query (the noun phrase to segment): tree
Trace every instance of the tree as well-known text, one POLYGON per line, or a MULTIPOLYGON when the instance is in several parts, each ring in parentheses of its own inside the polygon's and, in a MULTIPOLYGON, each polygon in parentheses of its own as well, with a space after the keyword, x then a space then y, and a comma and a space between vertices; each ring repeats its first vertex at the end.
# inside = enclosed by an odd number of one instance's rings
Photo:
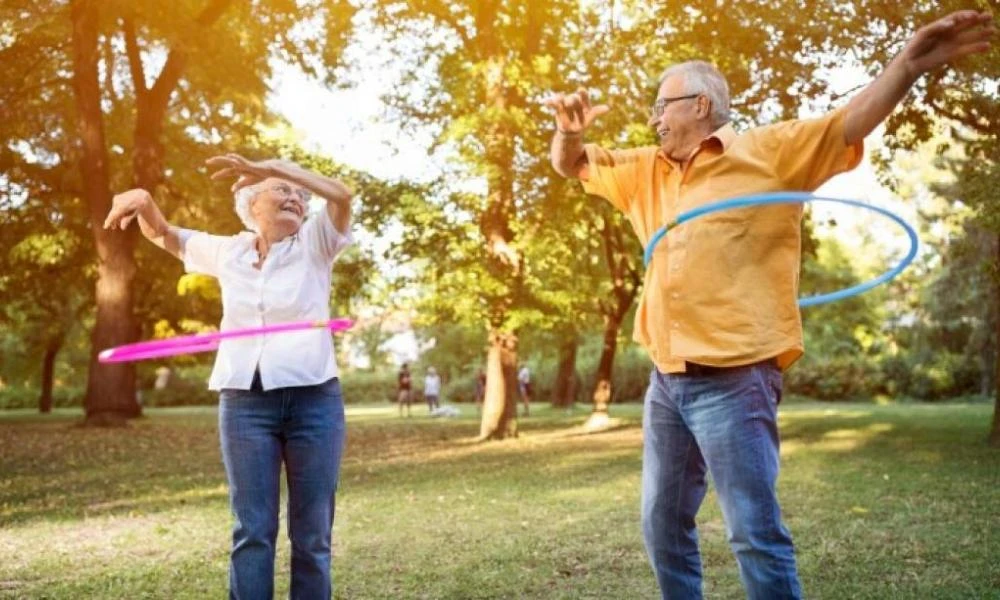
POLYGON ((444 195, 454 211, 464 210, 477 225, 476 235, 484 245, 481 266, 475 269, 476 286, 466 286, 481 300, 465 318, 486 324, 489 332, 488 381, 480 438, 501 439, 517 435, 514 391, 519 329, 527 315, 521 308, 539 304, 526 283, 528 272, 524 249, 519 240, 519 217, 531 199, 527 164, 539 163, 535 131, 542 120, 536 94, 551 87, 552 65, 564 59, 560 38, 563 23, 572 21, 578 5, 563 1, 483 1, 414 0, 382 2, 373 5, 374 23, 385 30, 392 41, 406 40, 410 50, 406 79, 426 87, 422 89, 404 86, 389 100, 404 119, 437 125, 441 134, 438 140, 452 144, 467 174, 485 181, 484 199, 462 194, 444 195))
POLYGON ((31 178, 26 169, 18 169, 17 177, 21 184, 7 187, 3 194, 5 207, 0 225, 0 269, 5 275, 0 278, 0 296, 5 297, 0 315, 6 334, 17 337, 21 351, 1 358, 8 375, 40 367, 38 407, 41 413, 49 413, 53 405, 53 387, 56 358, 70 334, 78 327, 89 304, 88 288, 93 282, 86 245, 86 231, 48 212, 29 208, 24 204, 58 202, 52 198, 47 202, 39 199, 53 193, 44 180, 49 175, 60 172, 56 169, 33 169, 42 178, 34 181, 35 186, 30 192, 22 187, 31 178), (6 207, 16 202, 20 205, 15 209, 6 207))
MULTIPOLYGON (((2 94, 4 117, 15 116, 21 144, 14 150, 24 156, 52 151, 58 161, 77 166, 80 174, 77 190, 83 198, 97 250, 96 314, 85 404, 89 423, 116 422, 139 413, 135 398, 135 372, 131 364, 101 365, 96 359, 98 349, 135 340, 141 330, 134 311, 136 286, 146 287, 149 270, 135 260, 136 231, 103 231, 100 226, 110 204, 112 190, 139 185, 171 200, 178 170, 200 168, 193 162, 222 148, 233 149, 269 115, 262 101, 274 56, 332 83, 337 59, 354 9, 347 1, 234 3, 230 0, 186 1, 167 6, 159 2, 105 3, 92 0, 74 0, 67 5, 61 2, 5 2, 5 23, 17 23, 3 50, 5 70, 25 73, 21 79, 6 79, 2 94), (12 98, 32 97, 32 102, 13 104, 12 98), (297 27, 300 21, 315 22, 317 27, 297 27), (330 71, 321 72, 319 64, 331 65, 330 71), (53 139, 63 142, 53 152, 53 139)), ((176 208, 165 202, 168 213, 176 208)))
MULTIPOLYGON (((886 135, 889 151, 882 159, 883 170, 887 172, 893 150, 915 148, 934 137, 942 120, 952 124, 950 139, 938 145, 941 153, 950 145, 963 146, 967 159, 952 162, 956 183, 947 190, 977 212, 971 224, 973 230, 989 232, 995 240, 1000 240, 1000 221, 995 217, 995 191, 1000 180, 997 149, 1000 136, 1000 94, 995 83, 1000 75, 1000 47, 994 42, 990 52, 969 57, 958 66, 929 73, 919 82, 908 102, 887 120, 886 135)), ((912 6, 892 5, 866 0, 852 3, 853 16, 863 25, 856 41, 838 40, 838 46, 846 48, 853 44, 872 49, 868 68, 872 73, 887 63, 916 28, 952 11, 972 8, 991 9, 991 2, 979 1, 974 6, 955 0, 916 3, 912 6)), ((994 383, 996 404, 989 439, 991 444, 1000 445, 1000 389, 994 383)), ((992 285, 996 286, 996 274, 1000 269, 1000 252, 983 261, 982 267, 992 285)), ((1000 346, 1000 325, 994 324, 992 347, 1000 346)), ((994 382, 1000 375, 1000 354, 994 357, 994 382)), ((993 294, 993 312, 998 311, 997 295, 993 294)), ((983 247, 998 247, 993 242, 983 247)), ((890 186, 896 182, 887 177, 890 186)))

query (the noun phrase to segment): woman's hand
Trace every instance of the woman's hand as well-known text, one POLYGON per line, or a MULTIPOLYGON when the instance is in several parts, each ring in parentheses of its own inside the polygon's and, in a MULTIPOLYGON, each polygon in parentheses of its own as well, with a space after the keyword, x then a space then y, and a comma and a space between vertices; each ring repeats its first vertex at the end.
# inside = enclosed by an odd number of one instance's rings
POLYGON ((137 188, 115 195, 112 201, 112 206, 103 224, 104 229, 109 229, 115 227, 125 230, 138 214, 153 202, 151 195, 145 189, 137 188))
POLYGON ((238 178, 231 188, 234 192, 242 188, 259 183, 269 177, 286 177, 289 172, 298 166, 293 162, 277 159, 273 159, 258 161, 251 161, 235 152, 210 158, 205 162, 208 166, 218 169, 210 177, 214 180, 237 176, 238 178))

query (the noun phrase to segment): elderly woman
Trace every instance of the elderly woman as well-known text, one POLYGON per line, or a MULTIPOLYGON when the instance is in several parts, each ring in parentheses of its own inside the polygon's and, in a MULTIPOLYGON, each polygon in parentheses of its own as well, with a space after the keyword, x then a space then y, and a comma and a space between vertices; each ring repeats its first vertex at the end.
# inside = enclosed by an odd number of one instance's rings
MULTIPOLYGON (((316 330, 225 340, 220 344, 209 383, 210 389, 220 391, 219 423, 222 454, 229 485, 231 506, 235 519, 229 581, 231 598, 272 598, 274 558, 279 519, 280 468, 285 464, 288 488, 288 529, 292 547, 291 598, 331 598, 331 536, 337 483, 345 434, 344 409, 331 337, 326 330, 316 330)), ((124 229, 136 218, 145 238, 184 261, 186 270, 216 277, 221 284, 223 307, 222 330, 285 321, 328 319, 332 262, 350 243, 350 192, 342 183, 280 160, 251 162, 236 154, 209 159, 208 164, 219 169, 212 178, 239 177, 234 186, 236 212, 248 230, 229 237, 182 229, 168 223, 148 192, 137 188, 115 196, 104 226, 124 229), (325 200, 325 209, 307 218, 308 202, 313 194, 325 200)))

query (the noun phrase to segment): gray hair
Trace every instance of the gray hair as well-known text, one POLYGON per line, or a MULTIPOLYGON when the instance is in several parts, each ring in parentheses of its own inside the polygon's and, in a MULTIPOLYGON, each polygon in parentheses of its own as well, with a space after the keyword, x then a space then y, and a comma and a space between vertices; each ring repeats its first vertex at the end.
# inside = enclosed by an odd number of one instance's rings
POLYGON ((241 188, 234 193, 234 205, 235 211, 243 224, 248 230, 256 232, 258 228, 251 212, 250 205, 252 200, 257 194, 265 189, 262 182, 241 188))
POLYGON ((705 94, 711 102, 711 124, 715 129, 731 121, 730 108, 730 100, 728 84, 721 72, 710 63, 698 60, 693 60, 673 65, 664 70, 659 79, 658 88, 669 77, 678 75, 683 77, 686 94, 705 94))

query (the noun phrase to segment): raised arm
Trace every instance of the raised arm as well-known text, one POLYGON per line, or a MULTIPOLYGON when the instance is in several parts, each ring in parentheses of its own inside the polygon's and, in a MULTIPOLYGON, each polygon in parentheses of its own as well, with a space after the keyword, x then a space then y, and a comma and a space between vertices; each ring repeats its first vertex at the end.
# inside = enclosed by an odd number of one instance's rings
POLYGON ((912 85, 925 73, 967 55, 987 51, 995 31, 992 15, 987 12, 964 10, 953 13, 919 29, 901 51, 877 78, 849 102, 846 108, 844 135, 846 144, 851 145, 861 141, 883 121, 903 99, 912 85))
POLYGON ((587 92, 582 88, 575 93, 566 95, 557 94, 546 100, 545 104, 555 110, 556 128, 551 147, 551 161, 555 170, 565 177, 574 177, 586 180, 588 176, 587 160, 583 143, 583 131, 597 118, 611 109, 606 105, 591 106, 587 92))
POLYGON ((346 235, 349 231, 351 222, 350 207, 352 192, 347 186, 337 179, 323 176, 303 168, 293 162, 276 159, 257 161, 251 161, 235 153, 230 153, 223 156, 212 157, 206 161, 208 165, 219 170, 212 174, 212 179, 239 176, 232 187, 233 191, 258 183, 270 176, 286 180, 302 186, 326 201, 326 209, 335 228, 342 234, 346 235))
POLYGON ((114 196, 112 206, 103 225, 104 229, 117 228, 124 230, 133 220, 137 218, 141 233, 154 244, 175 256, 182 259, 182 250, 178 228, 172 225, 167 221, 150 194, 144 189, 136 188, 114 196))

